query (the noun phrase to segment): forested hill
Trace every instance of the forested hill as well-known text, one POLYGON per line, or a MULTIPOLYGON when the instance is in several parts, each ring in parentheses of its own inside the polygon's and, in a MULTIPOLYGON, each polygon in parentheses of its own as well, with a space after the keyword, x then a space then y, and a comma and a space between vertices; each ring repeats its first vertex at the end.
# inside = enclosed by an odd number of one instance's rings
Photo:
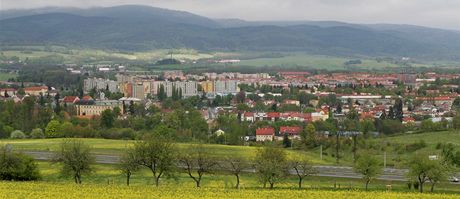
POLYGON ((30 10, 3 11, 0 19, 0 42, 2 46, 24 44, 62 44, 75 46, 133 51, 139 51, 163 48, 189 48, 208 51, 232 51, 247 50, 270 51, 302 51, 319 54, 336 55, 353 55, 376 56, 411 57, 434 60, 460 60, 460 33, 455 31, 403 25, 362 25, 337 22, 261 22, 255 23, 233 20, 215 20, 185 12, 169 10, 144 6, 119 6, 115 7, 82 9, 58 8, 53 8, 30 10))

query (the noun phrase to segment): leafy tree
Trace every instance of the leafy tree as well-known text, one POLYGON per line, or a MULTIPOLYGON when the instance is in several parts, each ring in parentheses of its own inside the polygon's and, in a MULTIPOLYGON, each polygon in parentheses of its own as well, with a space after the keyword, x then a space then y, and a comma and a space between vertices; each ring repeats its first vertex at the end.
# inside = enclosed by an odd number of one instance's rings
POLYGON ((364 177, 362 177, 365 182, 365 189, 367 192, 369 183, 379 175, 381 174, 383 169, 380 165, 380 163, 376 157, 367 154, 365 155, 361 155, 357 160, 354 166, 354 168, 355 172, 360 174, 364 177))
POLYGON ((118 163, 118 168, 123 175, 125 175, 126 179, 126 183, 128 187, 130 184, 130 180, 132 173, 138 170, 139 170, 139 159, 135 150, 131 149, 128 149, 126 152, 121 155, 119 165, 118 163))
POLYGON ((302 183, 305 177, 311 176, 312 175, 318 173, 318 172, 307 159, 303 158, 299 160, 291 160, 290 163, 290 167, 293 168, 298 178, 298 188, 301 189, 302 187, 302 183))
POLYGON ((49 122, 45 129, 45 136, 48 138, 53 138, 62 137, 63 134, 62 133, 60 128, 60 124, 59 121, 55 120, 53 120, 49 122))
POLYGON ((286 148, 291 147, 292 143, 293 142, 289 139, 289 135, 288 133, 284 133, 283 136, 283 146, 286 148))
POLYGON ((95 158, 91 155, 90 151, 90 147, 84 143, 80 140, 70 139, 72 140, 66 140, 62 142, 59 150, 56 154, 53 161, 58 162, 62 164, 61 173, 66 176, 73 176, 75 183, 80 184, 82 183, 81 179, 83 174, 92 172, 93 169, 91 165, 95 162, 95 158))
POLYGON ((104 110, 101 114, 101 126, 107 128, 112 128, 116 117, 115 113, 112 110, 108 109, 106 110, 104 110))
POLYGON ((136 157, 139 164, 149 169, 152 173, 155 181, 155 185, 159 187, 159 182, 161 177, 166 174, 170 174, 174 169, 175 151, 175 147, 171 140, 162 138, 159 136, 145 140, 138 142, 134 145, 134 156, 136 157))
POLYGON ((59 114, 61 111, 60 100, 60 96, 58 92, 55 96, 55 108, 54 110, 56 114, 59 114))
POLYGON ((428 180, 431 184, 430 192, 434 192, 434 188, 436 184, 437 184, 441 181, 447 179, 448 175, 449 174, 450 174, 452 169, 446 164, 444 164, 440 161, 436 160, 432 160, 434 164, 433 163, 433 167, 429 170, 427 174, 428 180))
POLYGON ((366 119, 361 121, 359 127, 360 125, 360 129, 366 139, 367 138, 369 137, 369 133, 376 130, 375 126, 371 119, 366 119))
POLYGON ((423 188, 425 183, 431 180, 436 181, 442 178, 444 176, 441 176, 442 172, 443 171, 439 171, 439 169, 443 169, 440 165, 439 167, 439 162, 435 160, 430 160, 427 155, 423 155, 417 154, 413 156, 413 157, 409 159, 408 163, 409 169, 408 176, 413 179, 417 180, 417 182, 419 185, 419 190, 422 194, 423 188))
POLYGON ((196 145, 189 148, 179 159, 181 164, 185 169, 187 174, 195 181, 196 187, 200 187, 202 178, 204 174, 208 173, 212 173, 215 168, 217 164, 216 160, 210 156, 210 155, 206 150, 203 145, 199 144, 201 145, 196 145))
POLYGON ((459 128, 460 130, 460 113, 456 113, 458 114, 453 118, 453 128, 458 130, 459 128))
POLYGON ((259 180, 264 184, 264 188, 266 187, 266 183, 269 183, 271 189, 273 188, 275 183, 278 182, 285 176, 288 169, 288 164, 285 151, 281 149, 273 147, 264 147, 259 149, 256 156, 255 161, 255 165, 256 171, 259 176, 259 180))
POLYGON ((38 166, 35 162, 33 158, 23 154, 14 152, 6 146, 0 146, 0 180, 28 181, 33 180, 37 180, 41 178, 38 166))

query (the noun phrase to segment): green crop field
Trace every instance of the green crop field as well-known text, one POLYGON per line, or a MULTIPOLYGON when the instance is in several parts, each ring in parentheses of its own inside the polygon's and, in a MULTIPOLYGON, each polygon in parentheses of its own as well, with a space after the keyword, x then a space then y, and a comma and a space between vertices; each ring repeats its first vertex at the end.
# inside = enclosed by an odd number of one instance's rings
MULTIPOLYGON (((0 145, 11 144, 15 150, 26 151, 54 151, 58 149, 63 140, 64 139, 28 139, 24 140, 0 140, 0 145)), ((136 141, 128 140, 119 140, 97 139, 81 139, 90 146, 94 154, 105 154, 110 155, 123 153, 122 152, 127 148, 131 146, 136 141)), ((253 159, 259 147, 245 146, 232 146, 212 144, 205 144, 205 146, 211 154, 217 157, 222 157, 230 155, 237 155, 249 159, 253 159)), ((331 157, 325 156, 322 161, 319 157, 319 153, 285 149, 289 157, 298 157, 302 156, 308 158, 314 164, 322 165, 333 164, 335 160, 331 157)), ((177 143, 179 150, 186 150, 191 144, 177 143)))

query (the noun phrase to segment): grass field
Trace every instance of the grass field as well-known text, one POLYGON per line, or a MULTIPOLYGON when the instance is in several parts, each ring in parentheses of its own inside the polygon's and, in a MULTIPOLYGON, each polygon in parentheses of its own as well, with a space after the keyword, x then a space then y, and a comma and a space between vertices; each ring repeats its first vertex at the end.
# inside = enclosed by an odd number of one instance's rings
MULTIPOLYGON (((302 66, 310 68, 321 69, 336 70, 341 69, 345 69, 344 63, 351 59, 328 56, 322 56, 316 55, 316 56, 304 54, 295 54, 284 57, 276 58, 261 58, 246 60, 242 60, 241 63, 242 65, 255 66, 278 66, 285 67, 302 66)), ((392 67, 396 67, 397 65, 385 62, 378 62, 374 60, 361 60, 364 62, 361 64, 353 65, 354 67, 363 68, 377 68, 392 67)))
MULTIPOLYGON (((62 139, 28 139, 26 140, 0 140, 0 145, 11 144, 15 150, 32 151, 56 151, 62 142, 62 139)), ((108 155, 119 154, 132 145, 135 142, 131 140, 119 140, 97 139, 81 139, 92 148, 92 152, 96 154, 106 154, 108 155)), ((230 155, 237 155, 249 159, 253 159, 259 147, 243 146, 232 146, 212 144, 206 144, 205 146, 211 154, 217 157, 222 157, 230 155)), ((313 164, 322 165, 333 164, 335 160, 331 157, 325 156, 322 161, 319 157, 319 153, 313 152, 308 152, 286 149, 288 157, 298 157, 303 156, 308 158, 313 164)), ((189 144, 178 143, 177 145, 180 150, 185 150, 191 145, 189 144)))
POLYGON ((440 132, 433 132, 414 134, 408 134, 397 136, 392 137, 382 138, 380 140, 397 143, 412 143, 418 141, 423 140, 427 143, 428 147, 432 147, 433 148, 439 143, 451 143, 455 145, 459 150, 460 148, 460 131, 444 131, 440 132))
POLYGON ((11 78, 14 78, 18 75, 11 73, 6 73, 0 72, 0 81, 5 81, 11 78))
MULTIPOLYGON (((347 66, 343 64, 353 58, 317 55, 313 55, 305 53, 278 53, 279 55, 272 57, 273 53, 263 52, 201 52, 190 49, 164 49, 142 52, 119 52, 90 49, 73 49, 58 46, 46 48, 42 46, 31 46, 27 47, 16 47, 24 50, 17 50, 12 47, 6 50, 0 51, 4 55, 8 57, 17 56, 22 60, 29 59, 35 59, 50 56, 58 56, 63 57, 65 63, 99 63, 132 62, 145 62, 152 63, 160 59, 169 58, 171 53, 173 58, 183 60, 195 61, 202 59, 241 59, 241 62, 234 65, 259 67, 264 66, 273 66, 291 68, 303 68, 316 69, 339 70, 354 69, 352 70, 367 69, 381 69, 399 67, 400 65, 382 61, 382 63, 372 59, 362 59, 362 64, 347 66)), ((178 67, 170 66, 175 69, 187 68, 214 67, 222 67, 226 65, 222 64, 216 64, 209 66, 209 61, 197 64, 186 64, 178 67)), ((413 66, 431 66, 428 64, 413 64, 413 66)))
POLYGON ((107 62, 107 63, 119 61, 143 61, 154 62, 160 59, 169 58, 171 51, 174 58, 182 60, 195 60, 209 58, 211 58, 215 55, 207 53, 203 53, 193 50, 187 49, 165 50, 159 50, 143 52, 113 52, 101 50, 87 49, 82 49, 62 50, 54 52, 44 51, 40 49, 34 49, 32 50, 26 50, 22 51, 18 50, 8 50, 0 51, 4 56, 8 57, 12 57, 14 56, 19 57, 20 60, 42 58, 48 56, 59 56, 63 57, 66 63, 96 62, 107 62))

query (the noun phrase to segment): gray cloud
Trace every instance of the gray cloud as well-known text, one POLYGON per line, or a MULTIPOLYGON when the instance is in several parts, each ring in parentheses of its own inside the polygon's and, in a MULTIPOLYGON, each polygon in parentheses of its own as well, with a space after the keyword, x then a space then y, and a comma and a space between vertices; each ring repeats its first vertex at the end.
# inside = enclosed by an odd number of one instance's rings
POLYGON ((0 0, 0 10, 11 9, 31 8, 51 6, 80 7, 108 6, 128 4, 139 4, 186 11, 213 18, 238 18, 248 20, 334 20, 359 23, 385 23, 410 24, 455 29, 460 29, 460 1, 456 0, 128 0, 24 0, 0 0))

